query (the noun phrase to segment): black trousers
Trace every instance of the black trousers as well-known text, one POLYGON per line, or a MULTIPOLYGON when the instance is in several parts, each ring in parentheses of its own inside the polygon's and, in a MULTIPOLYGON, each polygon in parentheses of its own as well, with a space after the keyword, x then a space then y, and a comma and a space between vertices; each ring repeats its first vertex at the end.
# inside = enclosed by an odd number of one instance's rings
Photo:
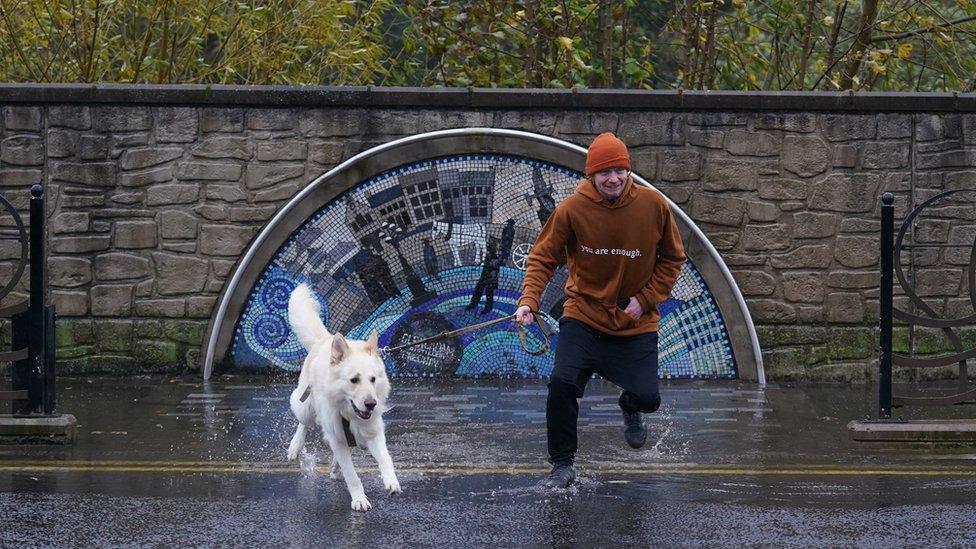
POLYGON ((559 465, 573 465, 577 448, 578 399, 582 397, 587 383, 595 372, 623 389, 619 402, 622 409, 629 412, 637 411, 648 413, 656 411, 661 402, 658 384, 657 332, 624 337, 605 334, 575 319, 563 318, 560 322, 559 342, 556 351, 554 368, 548 385, 547 412, 547 439, 550 462, 559 465))

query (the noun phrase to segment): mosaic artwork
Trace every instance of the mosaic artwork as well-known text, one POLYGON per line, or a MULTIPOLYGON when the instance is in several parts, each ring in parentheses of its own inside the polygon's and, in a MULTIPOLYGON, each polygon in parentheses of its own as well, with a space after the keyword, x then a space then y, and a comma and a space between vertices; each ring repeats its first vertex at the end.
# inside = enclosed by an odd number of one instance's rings
MULTIPOLYGON (((236 368, 299 370, 306 354, 287 324, 287 303, 291 290, 302 282, 310 284, 322 304, 322 317, 330 331, 364 339, 375 328, 381 347, 392 347, 513 313, 520 294, 526 259, 534 239, 558 203, 572 193, 582 174, 559 166, 517 156, 485 154, 452 156, 413 163, 378 174, 343 193, 309 218, 281 247, 261 275, 236 326, 232 351, 236 368)), ((670 298, 660 305, 659 361, 661 378, 736 378, 736 369, 725 325, 713 297, 695 266, 687 261, 670 298)), ((534 357, 521 348, 514 323, 503 322, 481 330, 385 355, 389 375, 420 377, 547 377, 553 367, 554 351, 534 357)), ((558 268, 542 299, 542 319, 553 332, 552 349, 556 346, 567 272, 564 264, 558 268)), ((529 348, 542 345, 537 326, 529 329, 529 348)))

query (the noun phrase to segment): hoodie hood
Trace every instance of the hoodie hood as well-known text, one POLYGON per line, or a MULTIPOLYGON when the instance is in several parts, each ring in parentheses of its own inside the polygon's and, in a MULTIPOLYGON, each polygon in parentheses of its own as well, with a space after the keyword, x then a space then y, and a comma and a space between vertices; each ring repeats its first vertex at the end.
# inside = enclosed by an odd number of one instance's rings
POLYGON ((578 184, 576 191, 579 194, 606 208, 611 209, 620 208, 627 205, 635 199, 637 192, 632 177, 628 175, 624 188, 619 198, 613 203, 607 201, 596 188, 595 183, 589 179, 582 179, 578 184))

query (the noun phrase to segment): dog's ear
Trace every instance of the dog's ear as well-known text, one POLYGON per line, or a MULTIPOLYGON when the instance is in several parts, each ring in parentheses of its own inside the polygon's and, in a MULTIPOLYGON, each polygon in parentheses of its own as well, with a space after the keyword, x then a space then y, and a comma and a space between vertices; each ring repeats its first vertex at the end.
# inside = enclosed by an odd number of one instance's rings
POLYGON ((333 338, 331 350, 331 357, 330 364, 335 365, 339 364, 349 352, 349 345, 341 333, 336 333, 333 338))
POLYGON ((378 335, 376 330, 374 328, 366 342, 365 349, 368 353, 372 354, 376 354, 378 350, 378 335))

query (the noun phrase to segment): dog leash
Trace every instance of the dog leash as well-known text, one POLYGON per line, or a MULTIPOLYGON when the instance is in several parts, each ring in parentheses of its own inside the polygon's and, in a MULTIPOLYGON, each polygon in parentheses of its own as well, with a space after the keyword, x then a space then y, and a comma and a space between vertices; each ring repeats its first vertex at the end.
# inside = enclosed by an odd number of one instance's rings
MULTIPOLYGON (((515 319, 516 315, 512 314, 507 316, 471 325, 450 331, 444 331, 436 335, 417 341, 392 347, 384 347, 378 350, 382 356, 410 347, 446 339, 502 322, 515 319)), ((539 319, 538 312, 530 311, 536 319, 543 342, 538 349, 529 349, 528 344, 526 327, 516 322, 517 329, 519 333, 520 344, 525 351, 531 355, 536 356, 546 353, 550 348, 550 332, 543 321, 539 319)), ((312 392, 309 385, 300 398, 300 402, 305 402, 312 392)))
MULTIPOLYGON (((392 347, 382 347, 379 352, 384 356, 403 349, 446 339, 502 322, 516 319, 515 313, 507 316, 471 325, 454 330, 442 332, 438 334, 421 340, 392 347)), ((516 323, 521 346, 530 355, 536 356, 546 353, 550 347, 550 333, 544 322, 536 320, 544 343, 537 349, 530 349, 528 345, 526 328, 520 323, 516 323)), ((538 319, 538 312, 531 313, 538 319)))

